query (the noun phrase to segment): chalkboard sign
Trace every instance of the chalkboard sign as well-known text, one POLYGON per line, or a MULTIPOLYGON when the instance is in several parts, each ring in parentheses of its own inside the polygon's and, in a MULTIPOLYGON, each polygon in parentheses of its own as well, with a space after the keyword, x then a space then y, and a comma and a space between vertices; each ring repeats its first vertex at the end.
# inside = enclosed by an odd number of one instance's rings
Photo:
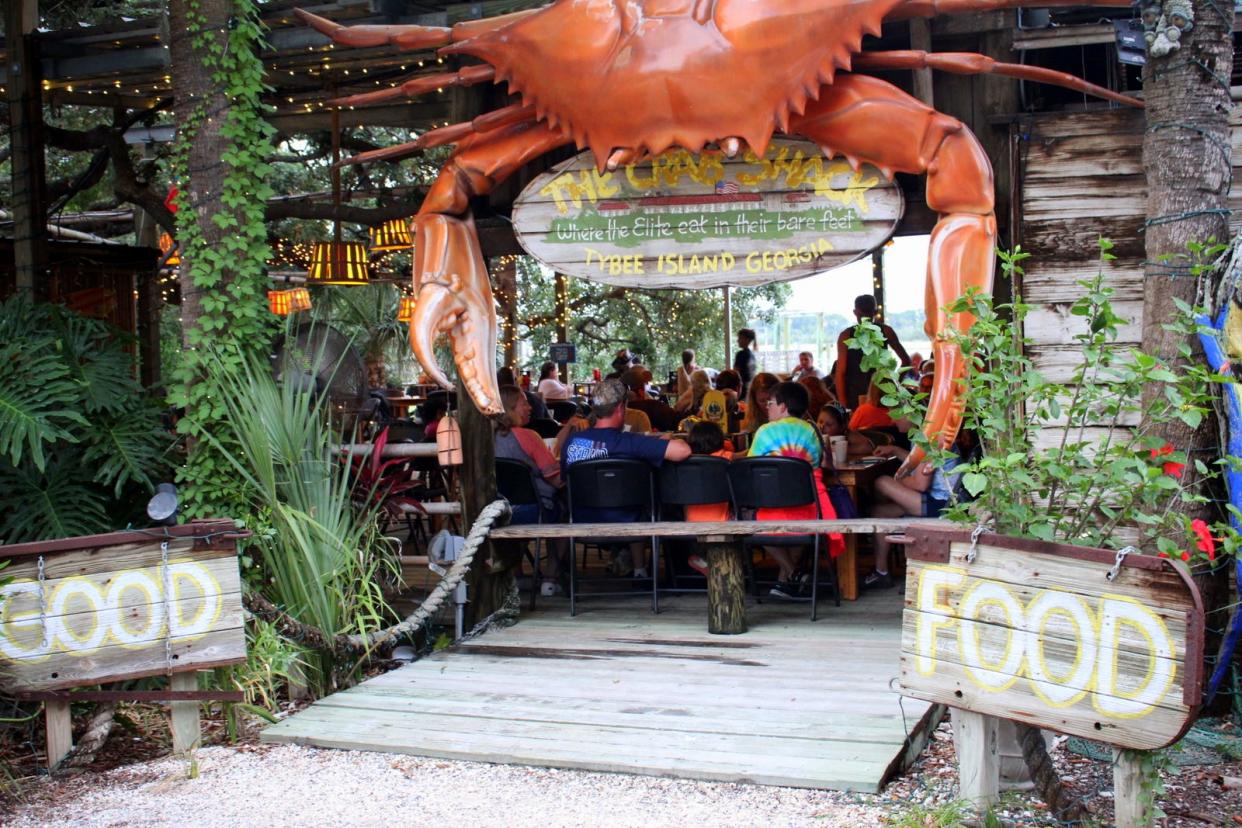
POLYGON ((555 343, 550 346, 550 361, 560 364, 576 362, 576 346, 572 343, 555 343))

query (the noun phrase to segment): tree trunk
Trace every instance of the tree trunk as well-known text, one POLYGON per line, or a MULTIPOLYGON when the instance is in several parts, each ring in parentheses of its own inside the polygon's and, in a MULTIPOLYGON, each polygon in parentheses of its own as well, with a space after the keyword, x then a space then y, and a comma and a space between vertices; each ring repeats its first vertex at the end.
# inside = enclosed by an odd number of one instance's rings
POLYGON ((728 635, 745 633, 748 628, 745 605, 745 570, 741 543, 735 539, 722 542, 718 540, 704 540, 700 545, 705 551, 709 569, 707 581, 708 591, 708 633, 728 635))
MULTIPOLYGON (((1191 269, 1212 259, 1213 253, 1194 254, 1188 245, 1229 242, 1229 214, 1227 198, 1231 180, 1230 83, 1233 61, 1233 4, 1193 0, 1193 29, 1181 35, 1180 47, 1158 57, 1149 49, 1144 78, 1147 123, 1142 153, 1148 186, 1142 350, 1172 365, 1180 361, 1178 350, 1185 338, 1164 328, 1182 314, 1173 300, 1178 299, 1194 307, 1216 291, 1214 285, 1201 286, 1191 269)), ((1216 422, 1208 417, 1196 431, 1179 421, 1159 425, 1143 423, 1152 435, 1188 454, 1185 486, 1213 498, 1198 478, 1194 460, 1211 464, 1221 453, 1216 422)), ((1199 578, 1209 629, 1225 626, 1220 615, 1222 590, 1219 576, 1199 578)), ((1209 502, 1203 506, 1178 502, 1173 508, 1212 521, 1220 518, 1209 502)), ((1202 363, 1204 358, 1197 338, 1192 338, 1193 359, 1202 363)), ((1164 392, 1155 386, 1144 393, 1145 412, 1152 395, 1164 392)), ((1215 652, 1219 642, 1208 639, 1205 652, 1215 652)), ((1222 566, 1216 575, 1228 575, 1222 566)))
MULTIPOLYGON (((226 169, 222 159, 230 144, 221 132, 230 102, 213 82, 208 49, 205 44, 194 45, 195 38, 202 37, 223 44, 227 38, 227 28, 233 5, 229 0, 198 0, 195 11, 204 18, 201 29, 190 22, 191 0, 171 0, 169 7, 171 69, 176 93, 173 112, 179 125, 198 124, 186 152, 185 167, 188 177, 177 183, 186 205, 177 216, 178 224, 194 223, 208 248, 219 245, 227 232, 212 221, 212 216, 228 209, 220 201, 226 169), (201 119, 196 114, 200 109, 207 114, 201 119)), ((182 248, 180 270, 183 343, 186 348, 192 347, 191 332, 199 328, 204 290, 193 283, 192 252, 182 248)))

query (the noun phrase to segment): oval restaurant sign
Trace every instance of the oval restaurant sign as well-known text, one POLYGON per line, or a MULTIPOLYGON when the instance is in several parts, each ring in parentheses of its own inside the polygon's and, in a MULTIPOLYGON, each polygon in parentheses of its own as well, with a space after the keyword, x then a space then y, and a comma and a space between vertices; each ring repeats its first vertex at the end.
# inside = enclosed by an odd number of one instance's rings
POLYGON ((969 531, 910 528, 901 661, 900 693, 1133 749, 1155 749, 1177 741, 1194 720, 1201 694, 1204 621, 1201 599, 1192 579, 1166 559, 1130 554, 1118 566, 1116 552, 986 534, 974 545, 969 531))
POLYGON ((796 279, 852 262, 883 244, 892 234, 903 211, 902 191, 876 168, 864 164, 857 172, 843 159, 829 160, 814 143, 776 138, 762 159, 748 151, 730 159, 717 149, 696 156, 679 149, 613 172, 598 173, 593 153, 584 152, 535 179, 514 203, 513 221, 518 241, 531 255, 557 271, 613 285, 655 288, 702 288, 751 285, 796 279))

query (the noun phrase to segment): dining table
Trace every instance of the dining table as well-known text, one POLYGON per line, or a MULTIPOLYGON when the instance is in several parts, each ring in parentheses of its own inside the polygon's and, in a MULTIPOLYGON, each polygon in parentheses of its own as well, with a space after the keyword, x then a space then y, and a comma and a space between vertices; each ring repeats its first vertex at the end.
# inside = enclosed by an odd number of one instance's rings
MULTIPOLYGON (((859 513, 863 513, 863 503, 869 501, 876 482, 881 476, 895 474, 901 462, 895 457, 888 458, 849 456, 846 463, 835 467, 836 479, 847 490, 859 513)), ((859 586, 857 534, 845 534, 845 550, 836 560, 838 578, 842 600, 856 600, 859 595, 859 586)), ((826 482, 831 482, 830 477, 826 472, 826 482)))

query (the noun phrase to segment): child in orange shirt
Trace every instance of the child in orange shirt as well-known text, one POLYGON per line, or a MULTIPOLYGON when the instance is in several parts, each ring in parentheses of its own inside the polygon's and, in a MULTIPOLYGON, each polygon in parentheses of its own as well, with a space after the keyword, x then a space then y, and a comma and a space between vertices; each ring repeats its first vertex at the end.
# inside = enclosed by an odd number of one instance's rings
MULTIPOLYGON (((688 432, 687 439, 693 455, 704 455, 732 459, 732 452, 725 448, 726 439, 719 426, 712 421, 701 420, 694 423, 688 432)), ((710 522, 731 520, 730 504, 726 502, 685 506, 685 519, 689 522, 710 522)), ((700 555, 696 553, 689 556, 688 562, 690 567, 706 577, 708 569, 706 560, 700 555)))

